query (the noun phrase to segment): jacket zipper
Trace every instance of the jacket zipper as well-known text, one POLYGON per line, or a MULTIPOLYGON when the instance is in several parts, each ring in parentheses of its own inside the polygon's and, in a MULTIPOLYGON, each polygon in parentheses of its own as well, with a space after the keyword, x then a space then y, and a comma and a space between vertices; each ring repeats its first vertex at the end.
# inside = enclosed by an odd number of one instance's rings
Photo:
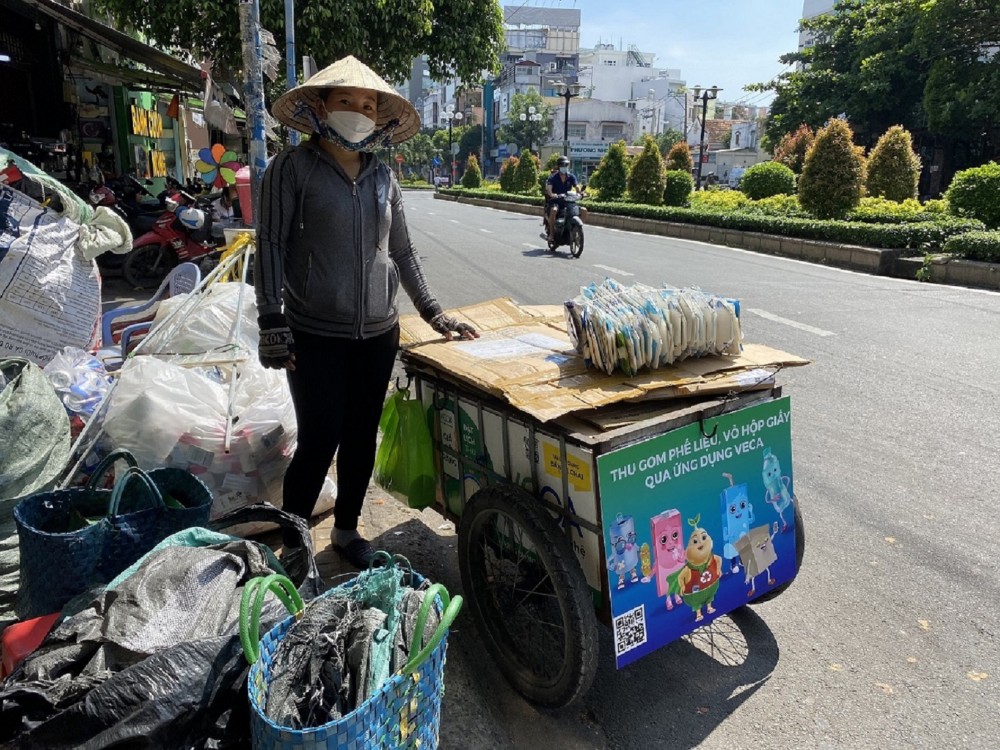
POLYGON ((355 339, 362 339, 363 325, 366 314, 366 306, 364 276, 365 276, 364 253, 363 214, 357 192, 357 183, 355 179, 352 183, 352 194, 354 199, 358 237, 357 248, 358 248, 357 297, 359 302, 355 332, 355 339))

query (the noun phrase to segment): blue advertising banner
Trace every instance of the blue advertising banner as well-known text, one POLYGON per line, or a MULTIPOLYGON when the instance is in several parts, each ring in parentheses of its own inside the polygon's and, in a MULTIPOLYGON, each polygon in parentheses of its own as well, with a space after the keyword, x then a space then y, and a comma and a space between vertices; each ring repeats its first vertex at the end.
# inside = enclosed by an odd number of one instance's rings
POLYGON ((756 405, 698 424, 693 424, 598 457, 597 461, 617 664, 618 669, 792 579, 795 574, 795 535, 791 443, 790 402, 787 397, 756 405))

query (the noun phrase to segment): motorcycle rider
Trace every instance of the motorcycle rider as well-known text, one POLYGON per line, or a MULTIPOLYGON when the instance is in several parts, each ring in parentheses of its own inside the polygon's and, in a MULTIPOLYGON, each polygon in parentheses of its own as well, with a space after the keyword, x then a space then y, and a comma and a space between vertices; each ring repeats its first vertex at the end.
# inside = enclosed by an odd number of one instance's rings
POLYGON ((559 197, 575 189, 578 185, 576 178, 569 170, 570 160, 565 156, 560 156, 557 161, 558 170, 547 179, 545 189, 546 202, 545 207, 546 226, 548 233, 546 238, 549 243, 555 242, 555 225, 560 205, 559 197))

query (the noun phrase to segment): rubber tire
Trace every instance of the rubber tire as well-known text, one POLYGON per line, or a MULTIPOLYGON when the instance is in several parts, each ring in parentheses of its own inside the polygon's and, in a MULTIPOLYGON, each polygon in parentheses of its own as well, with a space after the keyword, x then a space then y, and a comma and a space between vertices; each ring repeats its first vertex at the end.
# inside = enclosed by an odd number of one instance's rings
POLYGON ((458 561, 467 603, 486 647, 511 685, 528 700, 547 707, 564 707, 585 696, 591 687, 597 671, 598 633, 593 597, 572 548, 556 522, 535 497, 515 485, 496 484, 476 492, 463 510, 458 531, 458 561), (489 614, 490 596, 476 582, 485 581, 487 571, 479 566, 472 549, 484 523, 496 512, 506 514, 519 526, 536 552, 544 572, 552 581, 565 634, 565 656, 556 677, 547 679, 533 672, 531 666, 520 659, 506 631, 489 614))
POLYGON ((792 584, 797 577, 802 565, 805 552, 806 536, 802 517, 799 508, 797 500, 794 505, 794 521, 796 540, 796 547, 795 552, 796 558, 795 573, 795 577, 775 588, 770 590, 755 598, 749 603, 754 605, 770 601, 776 598, 786 591, 792 584))
POLYGON ((573 258, 579 258, 582 254, 584 247, 584 235, 581 227, 573 225, 570 229, 570 252, 573 258))
POLYGON ((126 281, 137 289, 156 289, 167 275, 177 264, 177 257, 164 242, 158 245, 151 244, 142 246, 134 249, 128 253, 123 268, 123 275, 126 281), (158 253, 165 253, 165 261, 161 267, 162 273, 151 276, 142 270, 153 261, 158 253))

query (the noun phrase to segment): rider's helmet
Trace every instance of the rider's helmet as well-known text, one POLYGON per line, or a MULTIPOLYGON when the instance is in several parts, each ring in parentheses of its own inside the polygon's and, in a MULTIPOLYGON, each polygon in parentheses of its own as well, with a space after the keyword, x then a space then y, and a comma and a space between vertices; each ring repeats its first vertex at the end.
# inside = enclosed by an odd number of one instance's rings
POLYGON ((570 165, 570 159, 566 156, 560 156, 557 161, 557 166, 561 167, 570 165))
POLYGON ((205 212, 197 208, 187 206, 177 209, 175 214, 182 225, 191 230, 201 229, 205 223, 205 212))

